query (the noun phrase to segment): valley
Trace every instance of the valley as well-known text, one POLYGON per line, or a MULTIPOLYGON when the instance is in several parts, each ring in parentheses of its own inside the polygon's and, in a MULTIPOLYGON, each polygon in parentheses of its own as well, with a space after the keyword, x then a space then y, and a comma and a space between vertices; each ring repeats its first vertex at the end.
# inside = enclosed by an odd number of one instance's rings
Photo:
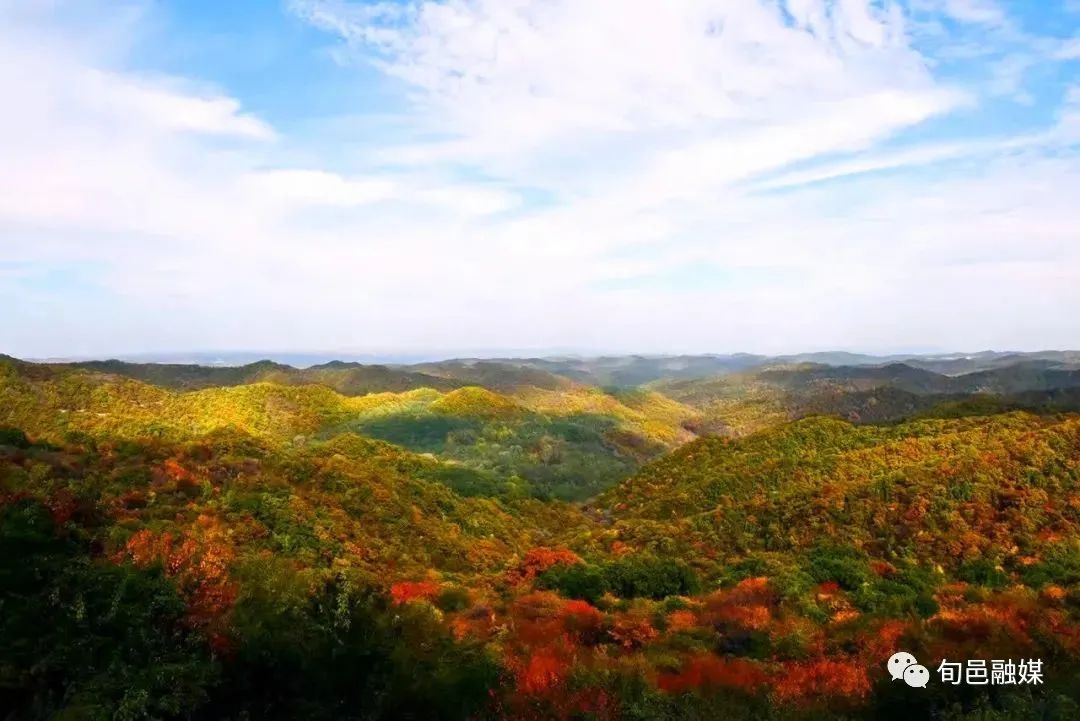
POLYGON ((336 362, 300 369, 267 360, 238 368, 118 362, 34 363, 0 357, 0 592, 0 706, 19 715, 43 707, 66 718, 653 719, 1073 718, 1080 702, 1080 359, 1073 353, 935 358, 725 356, 467 360, 389 367, 336 362), (883 662, 900 647, 922 658, 1042 658, 1048 672, 1042 686, 987 689, 933 685, 922 693, 891 683, 883 662))

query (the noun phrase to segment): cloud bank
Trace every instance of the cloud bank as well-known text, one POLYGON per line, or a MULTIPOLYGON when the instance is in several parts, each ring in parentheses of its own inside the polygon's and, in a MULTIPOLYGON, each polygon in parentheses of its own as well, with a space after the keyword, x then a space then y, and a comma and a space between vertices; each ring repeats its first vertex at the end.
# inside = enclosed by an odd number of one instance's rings
POLYGON ((28 12, 17 3, 0 3, 0 90, 7 101, 0 123, 0 293, 13 318, 0 333, 0 351, 39 356, 214 348, 383 350, 517 348, 668 352, 1079 346, 1080 342, 1080 177, 1080 90, 1075 36, 990 0, 832 1, 457 0, 404 2, 290 0, 280 21, 305 26, 317 39, 309 52, 355 76, 355 93, 390 92, 395 101, 377 109, 382 124, 355 122, 370 110, 341 106, 339 116, 263 116, 248 107, 244 92, 197 76, 157 71, 141 63, 140 40, 160 21, 152 4, 91 4, 77 18, 48 3, 28 12))

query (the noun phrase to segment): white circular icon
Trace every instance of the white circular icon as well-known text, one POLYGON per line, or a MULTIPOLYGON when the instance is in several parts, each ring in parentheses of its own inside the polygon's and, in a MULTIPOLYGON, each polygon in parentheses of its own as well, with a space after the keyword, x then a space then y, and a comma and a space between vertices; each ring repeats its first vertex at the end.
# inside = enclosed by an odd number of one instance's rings
POLYGON ((927 668, 918 664, 908 665, 903 674, 903 679, 910 687, 925 688, 929 680, 929 672, 927 668))
POLYGON ((904 673, 907 668, 918 663, 916 658, 912 654, 901 651, 893 654, 887 662, 887 668, 893 680, 898 680, 904 678, 904 673))

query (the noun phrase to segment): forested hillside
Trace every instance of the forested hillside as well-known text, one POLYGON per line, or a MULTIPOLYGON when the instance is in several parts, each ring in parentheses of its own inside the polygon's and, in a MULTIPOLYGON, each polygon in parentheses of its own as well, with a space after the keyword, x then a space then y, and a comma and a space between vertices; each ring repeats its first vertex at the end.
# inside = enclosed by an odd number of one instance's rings
MULTIPOLYGON (((458 491, 491 496, 503 493, 581 500, 630 475, 640 464, 694 437, 682 424, 697 412, 648 390, 614 395, 563 379, 559 389, 520 384, 507 389, 511 395, 477 386, 462 386, 445 392, 430 388, 347 396, 317 381, 296 385, 264 381, 187 391, 169 390, 180 382, 173 378, 154 386, 122 375, 64 366, 45 366, 0 360, 0 422, 52 440, 77 431, 97 438, 134 439, 146 437, 182 440, 222 428, 239 429, 268 440, 295 445, 329 438, 344 432, 355 432, 460 464, 463 479, 458 491)), ((137 373, 153 377, 169 373, 168 369, 137 373)))
POLYGON ((1068 367, 1050 367, 1042 363, 1024 363, 951 376, 899 362, 884 365, 830 366, 819 364, 769 365, 733 374, 696 379, 663 380, 650 384, 651 388, 698 411, 703 422, 737 435, 765 428, 780 422, 818 414, 838 416, 856 422, 879 423, 896 421, 915 416, 957 411, 964 405, 977 415, 991 410, 1080 411, 1080 370, 1068 367))
POLYGON ((440 390, 448 390, 464 385, 447 379, 412 371, 384 366, 334 361, 301 369, 267 360, 240 366, 212 366, 125 362, 116 360, 45 364, 27 364, 6 356, 0 356, 0 362, 19 367, 22 373, 40 378, 53 377, 79 371, 120 376, 171 389, 190 390, 268 382, 286 385, 321 384, 349 396, 384 391, 404 391, 424 387, 440 390))
MULTIPOLYGON (((1074 370, 1025 365, 952 376, 908 365, 840 366, 772 364, 695 380, 674 373, 640 385, 602 388, 555 362, 452 362, 386 371, 372 393, 340 392, 339 377, 256 364, 276 379, 241 369, 34 364, 0 360, 0 718, 247 719, 981 719, 1074 719, 1080 711, 1080 427, 1074 370), (930 666, 943 659, 1040 658, 1046 671, 1042 685, 909 687, 890 682, 884 661, 903 648, 930 666)), ((608 358, 592 371, 608 375, 617 363, 608 358)))

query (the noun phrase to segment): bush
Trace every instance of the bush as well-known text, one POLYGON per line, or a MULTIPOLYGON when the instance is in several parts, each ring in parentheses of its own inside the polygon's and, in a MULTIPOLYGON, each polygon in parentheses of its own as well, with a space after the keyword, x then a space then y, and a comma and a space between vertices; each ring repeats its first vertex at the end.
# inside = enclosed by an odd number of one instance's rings
POLYGON ((869 584, 862 586, 855 592, 853 600, 856 606, 862 611, 890 617, 900 617, 911 615, 928 618, 938 612, 938 605, 934 598, 936 579, 930 571, 918 566, 910 566, 899 570, 894 574, 886 578, 878 578, 869 584))
POLYGON ((700 583, 695 573, 686 564, 670 559, 660 559, 644 556, 634 556, 610 562, 605 568, 605 574, 611 593, 626 598, 645 597, 655 599, 660 599, 676 595, 690 595, 700 591, 700 583))
POLYGON ((346 718, 375 720, 404 718, 440 720, 476 718, 501 683, 502 673, 497 663, 478 645, 456 643, 430 605, 392 607, 386 597, 372 589, 358 589, 336 578, 311 596, 286 597, 273 587, 259 588, 256 580, 249 583, 233 614, 237 648, 223 666, 223 680, 201 717, 205 718, 298 719, 321 721, 346 718))
POLYGON ((538 579, 538 587, 557 591, 563 596, 568 598, 584 600, 594 604, 610 589, 603 568, 588 564, 554 566, 540 575, 538 579))
POLYGON ((1008 576, 991 562, 984 559, 980 559, 966 562, 957 569, 956 576, 961 581, 994 589, 999 589, 1005 587, 1009 580, 1008 576))
POLYGON ((1022 577, 1023 582, 1030 587, 1037 588, 1052 584, 1067 588, 1080 586, 1080 548, 1074 546, 1070 548, 1059 546, 1046 552, 1042 560, 1024 570, 1022 577))
POLYGON ((60 536, 47 508, 31 500, 0 507, 0 705, 7 718, 182 718, 205 700, 215 672, 208 646, 185 622, 185 605, 174 585, 163 577, 160 568, 143 569, 91 559, 87 545, 60 536))
POLYGON ((11 446, 16 448, 25 449, 31 446, 30 441, 22 430, 8 426, 0 426, 0 446, 11 446))
POLYGON ((846 590, 851 591, 858 589, 871 580, 872 575, 867 558, 854 549, 848 548, 817 548, 810 552, 808 560, 808 572, 818 584, 833 580, 846 590))
POLYGON ((454 612, 463 610, 469 607, 470 603, 470 595, 467 589, 457 586, 452 586, 440 592, 435 601, 435 605, 441 610, 445 612, 454 612))
POLYGON ((540 587, 558 591, 566 597, 585 600, 595 603, 600 597, 609 592, 624 599, 644 597, 659 600, 672 596, 691 595, 700 591, 700 583, 694 571, 685 564, 671 559, 659 559, 647 556, 636 556, 611 561, 598 565, 583 564, 555 567, 540 575, 538 582, 540 587))

